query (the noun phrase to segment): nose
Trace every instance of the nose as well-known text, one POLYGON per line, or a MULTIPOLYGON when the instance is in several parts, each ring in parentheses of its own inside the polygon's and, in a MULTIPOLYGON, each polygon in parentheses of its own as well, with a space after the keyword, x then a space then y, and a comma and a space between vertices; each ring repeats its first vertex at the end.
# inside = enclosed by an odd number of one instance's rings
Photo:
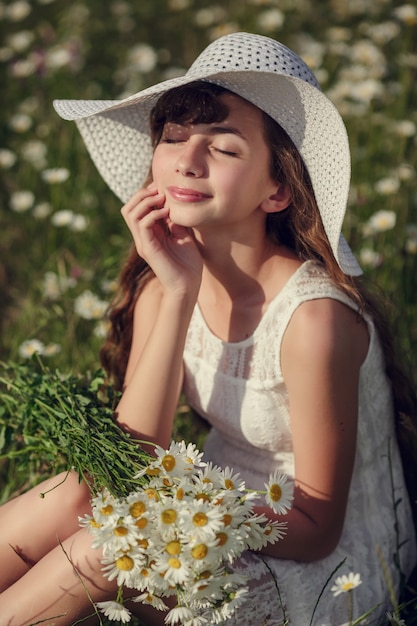
POLYGON ((184 176, 193 177, 200 177, 204 175, 205 169, 205 165, 202 146, 189 140, 190 141, 185 142, 179 155, 177 161, 177 171, 184 176))

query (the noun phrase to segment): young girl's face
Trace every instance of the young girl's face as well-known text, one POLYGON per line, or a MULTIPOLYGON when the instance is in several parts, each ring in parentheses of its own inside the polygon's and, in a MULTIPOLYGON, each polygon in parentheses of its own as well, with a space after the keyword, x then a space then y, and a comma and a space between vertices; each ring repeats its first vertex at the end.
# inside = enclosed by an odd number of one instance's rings
POLYGON ((159 192, 164 193, 170 210, 170 218, 175 223, 198 230, 215 226, 253 225, 255 220, 264 222, 270 197, 276 193, 278 185, 271 179, 270 150, 264 137, 263 115, 259 109, 237 96, 225 92, 219 99, 227 106, 229 113, 223 121, 211 123, 181 124, 170 122, 165 124, 161 139, 155 148, 152 167, 152 175, 159 192))

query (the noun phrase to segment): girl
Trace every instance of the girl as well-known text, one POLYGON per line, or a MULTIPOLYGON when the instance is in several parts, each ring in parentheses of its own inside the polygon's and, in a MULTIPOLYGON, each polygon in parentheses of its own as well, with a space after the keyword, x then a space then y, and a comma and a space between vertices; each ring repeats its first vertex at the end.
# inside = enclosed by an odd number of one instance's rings
MULTIPOLYGON (((122 274, 120 292, 111 313, 112 329, 101 356, 112 380, 124 390, 117 412, 120 425, 137 437, 168 446, 180 391, 212 427, 205 446, 206 459, 239 471, 249 488, 261 489, 272 470, 280 469, 295 479, 295 492, 286 537, 260 554, 246 553, 234 566, 250 578, 250 595, 229 625, 309 625, 317 600, 330 574, 346 559, 340 573, 359 572, 363 582, 350 594, 326 594, 318 605, 312 624, 337 626, 348 622, 350 600, 355 618, 378 604, 372 618, 381 624, 389 605, 383 567, 388 569, 396 590, 416 561, 414 530, 396 437, 394 416, 411 411, 413 401, 395 364, 382 319, 358 280, 360 269, 341 233, 349 185, 349 150, 343 122, 304 63, 294 53, 272 39, 239 32, 217 40, 202 53, 185 76, 164 82, 120 102, 55 102, 56 109, 64 118, 75 119, 102 176, 125 203, 122 212, 135 243, 122 274), (390 487, 390 474, 394 483, 396 509, 390 487)), ((91 549, 89 536, 78 528, 77 516, 88 511, 88 493, 75 479, 64 483, 43 501, 35 500, 40 488, 2 507, 2 562, 10 564, 0 578, 4 591, 0 596, 0 626, 15 626, 41 620, 67 625, 92 612, 86 589, 95 602, 113 597, 114 586, 100 575, 100 553, 91 549), (25 573, 24 560, 32 567, 25 573)), ((163 624, 162 614, 140 608, 141 617, 149 624, 163 624)), ((264 507, 258 507, 272 518, 281 519, 264 507)))

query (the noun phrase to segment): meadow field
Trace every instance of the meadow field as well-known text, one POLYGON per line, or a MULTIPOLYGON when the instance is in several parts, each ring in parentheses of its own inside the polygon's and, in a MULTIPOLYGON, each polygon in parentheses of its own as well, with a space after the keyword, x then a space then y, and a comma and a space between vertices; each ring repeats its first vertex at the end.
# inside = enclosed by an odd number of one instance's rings
MULTIPOLYGON (((292 48, 312 67, 327 94, 339 109, 347 125, 352 151, 352 185, 344 232, 372 285, 386 297, 398 343, 411 376, 417 384, 417 28, 416 4, 389 0, 132 0, 7 0, 0 2, 0 362, 27 365, 35 352, 50 369, 85 377, 99 368, 98 353, 106 331, 106 308, 114 293, 118 272, 130 246, 129 234, 120 216, 120 203, 100 178, 73 123, 61 120, 52 108, 54 98, 117 99, 161 80, 183 74, 200 50, 221 34, 242 30, 271 36, 292 48)), ((0 406, 0 502, 52 470, 41 458, 13 455, 22 442, 4 421, 0 406)), ((177 435, 191 440, 201 435, 183 406, 177 419, 177 435)), ((406 624, 417 623, 410 610, 406 624)))

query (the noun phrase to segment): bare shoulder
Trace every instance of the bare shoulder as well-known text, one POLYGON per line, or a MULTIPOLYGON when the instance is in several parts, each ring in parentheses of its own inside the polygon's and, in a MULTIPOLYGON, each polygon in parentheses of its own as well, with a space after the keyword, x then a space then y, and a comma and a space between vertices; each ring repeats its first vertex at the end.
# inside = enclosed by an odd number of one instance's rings
POLYGON ((298 307, 294 313, 285 333, 282 346, 283 356, 298 358, 314 359, 316 363, 322 358, 327 359, 348 358, 360 365, 366 357, 369 341, 367 326, 361 315, 341 302, 331 298, 321 298, 305 302, 298 307))

